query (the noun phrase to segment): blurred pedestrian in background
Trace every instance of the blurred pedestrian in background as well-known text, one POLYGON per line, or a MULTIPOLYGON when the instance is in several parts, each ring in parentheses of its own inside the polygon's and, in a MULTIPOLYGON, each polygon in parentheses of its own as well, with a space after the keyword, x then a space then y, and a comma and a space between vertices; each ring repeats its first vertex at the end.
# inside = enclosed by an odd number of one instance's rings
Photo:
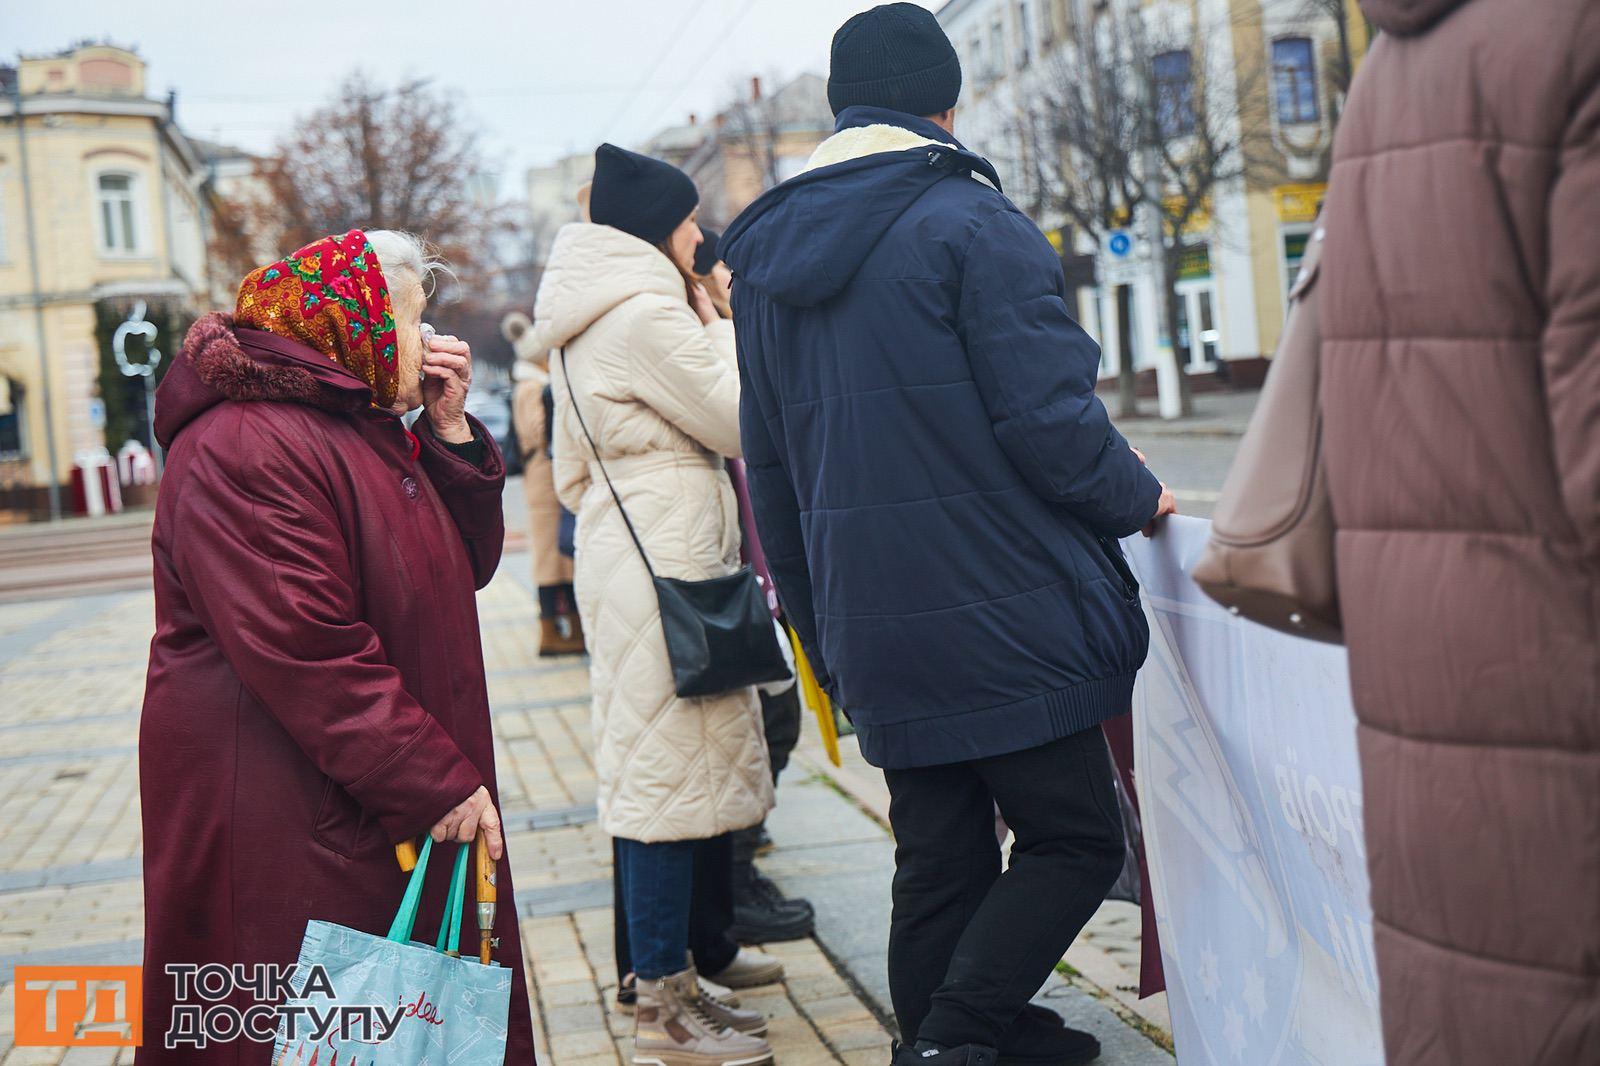
MULTIPOLYGON (((156 397, 156 429, 168 456, 154 527, 156 616, 139 742, 146 908, 143 1064, 186 1062, 268 1063, 273 1045, 243 1040, 211 1044, 207 1052, 164 1050, 176 995, 166 965, 292 965, 310 918, 383 935, 407 886, 392 845, 431 829, 434 839, 470 841, 481 826, 497 859, 502 853, 492 737, 475 594, 495 573, 502 547, 503 462, 491 435, 464 410, 473 371, 470 348, 452 337, 423 338, 421 321, 434 262, 417 240, 399 232, 355 230, 315 242, 243 279, 234 316, 216 313, 196 321, 156 397), (410 432, 400 416, 424 408, 410 432)), ((509 863, 499 865, 498 959, 513 975, 506 1062, 532 1062, 533 1034, 509 863)), ((426 885, 422 915, 444 915, 447 876, 426 885)), ((475 901, 467 899, 462 922, 475 926, 475 901)), ((417 939, 432 940, 437 930, 418 926, 417 939)))
POLYGON ((1321 300, 1323 441, 1337 534, 1338 585, 1360 727, 1365 816, 1387 1062, 1392 1066, 1554 1066, 1600 1060, 1600 581, 1600 4, 1589 0, 1361 0, 1379 35, 1351 91, 1338 132, 1328 198, 1321 300))
POLYGON ((532 323, 519 311, 505 317, 501 329, 516 351, 512 405, 516 439, 521 450, 523 489, 529 513, 529 548, 540 611, 540 656, 546 657, 584 653, 586 649, 573 586, 573 558, 562 550, 562 524, 573 520, 556 496, 551 456, 553 399, 549 369, 549 351, 533 344, 532 323))
POLYGON ((1127 712, 1148 636, 1135 582, 1117 542, 1172 510, 1172 498, 1112 425, 1094 392, 1100 353, 1068 314, 1060 261, 1040 231, 1002 195, 992 166, 961 148, 951 131, 962 79, 959 57, 931 11, 903 2, 855 15, 834 36, 828 91, 839 131, 815 151, 805 172, 764 195, 729 227, 721 251, 734 271, 733 300, 743 376, 742 428, 757 522, 783 604, 818 675, 851 716, 866 759, 886 769, 898 855, 888 974, 907 1064, 1078 1063, 1099 1054, 1094 1037, 1064 1028, 1055 1014, 1026 1007, 1123 868, 1123 837, 1101 720, 1127 712), (993 817, 996 802, 1017 837, 1009 869, 1002 873, 993 817))
POLYGON ((590 646, 601 826, 616 839, 617 869, 637 987, 635 1061, 692 1066, 770 1061, 766 1042, 739 1030, 764 1029, 764 1019, 702 994, 688 955, 697 848, 704 842, 759 823, 772 805, 773 789, 756 692, 749 687, 706 698, 678 698, 646 554, 656 574, 695 581, 730 574, 740 568, 738 515, 723 456, 738 456, 738 382, 731 327, 690 273, 701 236, 695 218, 699 195, 686 175, 669 164, 606 144, 598 148, 588 207, 591 221, 568 224, 557 236, 538 295, 534 340, 538 347, 561 350, 554 360, 556 486, 562 502, 577 515, 576 591, 590 646))

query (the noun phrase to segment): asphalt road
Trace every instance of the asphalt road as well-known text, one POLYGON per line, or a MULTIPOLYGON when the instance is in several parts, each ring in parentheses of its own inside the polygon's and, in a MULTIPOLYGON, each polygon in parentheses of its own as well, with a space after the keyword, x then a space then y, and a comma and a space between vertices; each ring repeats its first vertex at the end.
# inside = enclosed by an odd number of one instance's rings
MULTIPOLYGON (((1239 441, 1235 436, 1178 434, 1170 432, 1140 434, 1141 423, 1135 422, 1122 428, 1130 441, 1144 452, 1157 476, 1176 491, 1180 513, 1209 518, 1239 441)), ((508 527, 515 532, 526 529, 527 517, 520 477, 508 480, 505 498, 505 510, 508 527)))
POLYGON ((1136 428, 1128 434, 1130 441, 1144 452, 1153 471, 1175 492, 1180 513, 1203 517, 1210 517, 1238 444, 1238 437, 1226 436, 1153 435, 1140 439, 1136 428))

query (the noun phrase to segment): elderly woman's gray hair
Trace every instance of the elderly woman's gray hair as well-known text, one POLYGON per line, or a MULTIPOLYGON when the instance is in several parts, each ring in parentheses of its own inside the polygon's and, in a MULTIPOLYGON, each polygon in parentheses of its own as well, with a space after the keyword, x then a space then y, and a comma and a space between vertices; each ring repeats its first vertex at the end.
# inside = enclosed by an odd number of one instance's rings
POLYGON ((435 275, 449 272, 449 268, 435 247, 413 234, 397 230, 379 229, 366 232, 367 239, 376 254, 392 297, 405 292, 413 282, 420 286, 424 296, 431 295, 435 275))

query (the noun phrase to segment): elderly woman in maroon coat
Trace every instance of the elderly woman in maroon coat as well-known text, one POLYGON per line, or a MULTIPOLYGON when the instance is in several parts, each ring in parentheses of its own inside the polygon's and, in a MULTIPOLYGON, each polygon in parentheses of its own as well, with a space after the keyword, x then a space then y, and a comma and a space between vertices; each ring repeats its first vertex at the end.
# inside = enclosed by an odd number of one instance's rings
MULTIPOLYGON (((196 323, 157 396, 157 433, 170 452, 153 535, 157 630, 152 646, 140 741, 146 904, 144 1040, 137 1062, 267 1063, 272 1044, 242 1039, 198 1049, 165 1049, 176 993, 168 964, 292 964, 309 918, 384 934, 406 884, 393 845, 419 834, 467 842, 482 827, 497 858, 503 855, 487 694, 474 592, 491 579, 502 549, 503 462, 490 434, 463 412, 472 366, 468 345, 443 336, 426 345, 420 324, 429 265, 418 242, 401 234, 352 232, 320 241, 245 278, 234 317, 214 313, 196 323), (425 410, 409 432, 399 416, 420 406, 425 410)), ((531 1021, 509 875, 501 863, 497 959, 513 972, 507 1063, 533 1062, 531 1021)), ((444 906, 449 863, 433 864, 415 937, 431 941, 444 906)), ((230 1000, 242 1011, 254 1002, 242 992, 230 1000)), ((463 926, 477 927, 470 894, 463 926)))

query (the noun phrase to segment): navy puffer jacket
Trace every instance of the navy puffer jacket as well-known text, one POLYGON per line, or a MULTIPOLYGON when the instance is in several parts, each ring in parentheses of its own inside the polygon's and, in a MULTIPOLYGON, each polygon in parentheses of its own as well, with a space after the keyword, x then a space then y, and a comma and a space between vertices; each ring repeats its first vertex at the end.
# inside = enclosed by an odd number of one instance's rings
POLYGON ((723 255, 735 274, 733 301, 742 380, 742 434, 758 528, 784 607, 830 691, 849 712, 867 760, 890 769, 945 764, 1034 747, 1125 712, 1149 639, 1134 580, 1117 543, 1154 517, 1160 491, 1094 396, 1099 350, 1069 315, 1059 260, 1039 230, 1001 193, 993 169, 931 122, 880 109, 853 106, 804 173, 768 192, 735 221, 723 238, 723 255))

